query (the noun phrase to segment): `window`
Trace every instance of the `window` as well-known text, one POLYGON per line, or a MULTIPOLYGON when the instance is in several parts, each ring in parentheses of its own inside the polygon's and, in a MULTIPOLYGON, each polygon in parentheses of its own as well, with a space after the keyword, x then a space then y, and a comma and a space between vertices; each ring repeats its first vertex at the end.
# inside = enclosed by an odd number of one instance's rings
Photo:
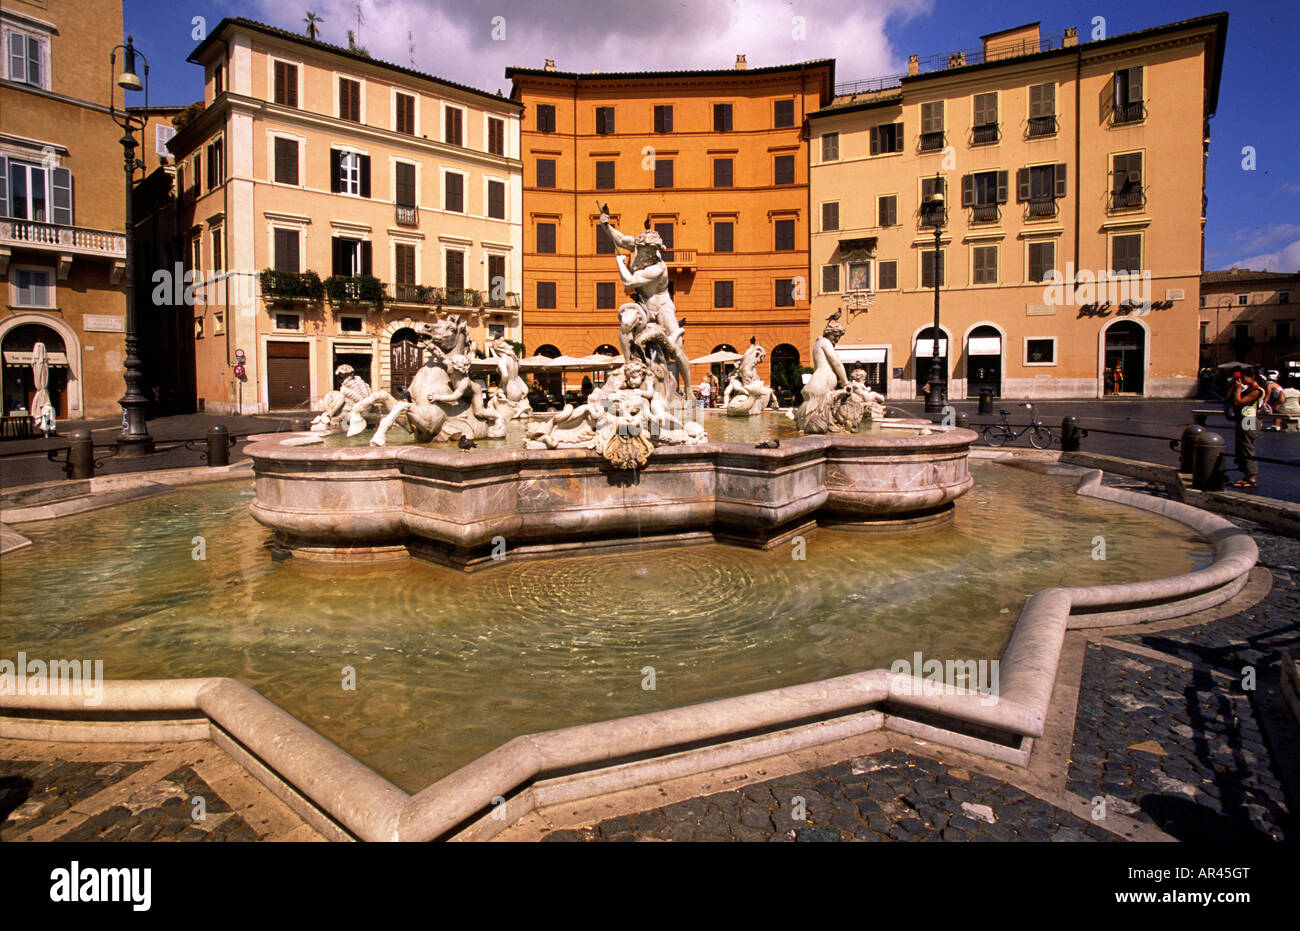
POLYGON ((728 220, 714 223, 714 251, 720 253, 729 253, 734 251, 734 224, 728 220))
POLYGON ((944 144, 944 101, 935 101, 921 104, 921 130, 919 151, 936 151, 942 148, 944 144))
POLYGON ((219 138, 207 146, 207 188, 210 190, 224 183, 224 168, 223 139, 219 138))
POLYGON ((794 126, 794 99, 778 100, 774 102, 774 128, 788 128, 794 126))
POLYGON ((298 65, 276 60, 273 67, 273 99, 276 104, 297 108, 298 104, 298 65))
POLYGON ((1246 343, 1251 341, 1249 323, 1234 323, 1233 342, 1246 343))
POLYGON ((669 159, 656 159, 654 173, 654 188, 671 188, 673 185, 673 160, 669 159))
POLYGON ((774 304, 778 307, 791 307, 795 306, 794 290, 794 279, 777 279, 775 282, 775 297, 774 304))
POLYGON ((351 315, 339 317, 340 331, 346 333, 359 333, 363 331, 364 320, 363 316, 351 315))
POLYGON ((1025 365, 1056 365, 1055 352, 1055 338, 1027 338, 1025 342, 1025 365))
POLYGON ((891 227, 898 224, 897 215, 897 195, 886 195, 878 197, 878 227, 891 227))
POLYGON ((654 132, 659 133, 669 133, 673 132, 673 105, 656 105, 654 108, 654 132))
POLYGON ((406 243, 394 243, 394 283, 398 285, 411 286, 416 285, 416 249, 414 244, 406 243))
POLYGON ((977 246, 972 249, 972 284, 995 284, 998 280, 998 248, 995 244, 988 246, 977 246))
POLYGON ((973 95, 973 115, 972 144, 984 144, 993 143, 999 141, 998 118, 998 95, 995 91, 973 95))
POLYGON ((210 230, 211 253, 213 257, 212 264, 212 271, 217 272, 224 271, 222 227, 216 226, 210 230))
POLYGON ((793 251, 795 247, 795 221, 791 219, 784 219, 774 221, 774 251, 793 251))
POLYGON ((1237 304, 1240 306, 1249 306, 1249 294, 1241 294, 1237 296, 1237 304))
POLYGON ((539 188, 556 188, 556 163, 554 159, 544 159, 538 158, 536 165, 536 186, 539 188))
POLYGON ((361 82, 339 77, 338 86, 338 115, 340 119, 356 122, 361 122, 361 82))
POLYGON ((1288 344, 1292 342, 1292 321, 1277 321, 1275 325, 1275 341, 1284 344, 1288 344))
POLYGON ((465 277, 464 273, 465 261, 465 252, 458 250, 448 250, 445 254, 445 271, 444 284, 447 289, 457 291, 463 290, 465 286, 465 277))
POLYGON ((416 166, 410 163, 402 162, 395 162, 395 202, 396 206, 411 208, 416 207, 416 166))
POLYGON ((300 256, 300 232, 296 229, 275 228, 273 232, 273 266, 276 271, 301 273, 300 256))
MULTIPOLYGON (((282 312, 275 313, 275 329, 279 330, 294 331, 300 330, 300 315, 296 313, 282 312)), ((202 335, 201 330, 198 335, 202 335)))
POLYGON ((1142 234, 1115 235, 1112 239, 1112 249, 1111 274, 1139 274, 1142 267, 1142 234))
POLYGON ((674 233, 675 231, 674 224, 670 222, 654 224, 654 230, 660 237, 664 245, 665 259, 671 262, 675 239, 674 233))
POLYGON ((1120 123, 1138 121, 1144 118, 1145 114, 1143 99, 1143 67, 1137 66, 1115 72, 1113 81, 1114 87, 1114 123, 1120 123))
POLYGON ((782 155, 774 157, 774 184, 779 185, 795 184, 794 155, 782 155))
POLYGON ((822 231, 836 231, 840 229, 839 220, 839 202, 830 202, 822 204, 822 231))
POLYGON ((615 254, 616 250, 612 240, 598 222, 594 230, 595 240, 595 251, 597 255, 611 255, 615 254))
POLYGON ((536 223, 536 252, 544 254, 554 254, 556 250, 556 225, 552 223, 536 223))
POLYGON ((11 298, 15 306, 25 307, 54 308, 54 276, 50 269, 14 268, 11 274, 11 298))
POLYGON ((838 293, 840 289, 839 281, 840 273, 840 265, 827 265, 822 267, 822 293, 838 293))
POLYGON ((1142 153, 1119 154, 1112 156, 1112 185, 1111 204, 1112 208, 1142 207, 1145 202, 1143 190, 1142 169, 1142 153))
POLYGON ((351 151, 332 149, 330 153, 332 164, 331 190, 336 193, 350 194, 367 198, 371 196, 370 175, 370 156, 351 151))
POLYGON ((372 274, 372 242, 343 237, 332 237, 331 274, 342 277, 353 277, 372 274))
POLYGON ((194 318, 195 336, 195 340, 204 338, 204 316, 197 315, 194 318))
POLYGON ((1278 294, 1278 304, 1286 304, 1290 303, 1290 291, 1280 291, 1278 294))
POLYGON ((1066 196, 1066 165, 1062 164, 1033 166, 1019 169, 1017 173, 1018 201, 1027 203, 1026 217, 1055 217, 1058 207, 1055 200, 1066 196))
POLYGON ((1046 83, 1029 87, 1029 116, 1027 133, 1029 137, 1054 135, 1058 128, 1055 112, 1055 84, 1046 83))
POLYGON ((718 103, 713 105, 713 127, 715 132, 727 132, 733 129, 732 123, 733 109, 731 104, 722 104, 718 103))
POLYGON ((1044 242, 1031 242, 1028 246, 1028 252, 1029 280, 1036 282, 1048 281, 1050 273, 1055 269, 1055 254, 1056 244, 1053 240, 1044 242))
POLYGON ((728 280, 723 281, 719 280, 714 282, 714 304, 715 308, 730 308, 734 307, 734 281, 728 280))
POLYGON ((538 281, 536 288, 536 306, 540 309, 552 309, 556 308, 556 282, 548 282, 538 281))
POLYGON ((201 278, 202 261, 201 250, 201 237, 197 235, 191 237, 189 253, 190 267, 195 273, 195 279, 201 278))
POLYGON ((1199 336, 1201 344, 1209 344, 1208 321, 1199 321, 1199 336))
POLYGON ((505 219, 505 196, 506 184, 500 181, 490 180, 487 182, 488 204, 487 214, 490 218, 499 219, 505 219))
POLYGON ((595 113, 595 132, 598 134, 614 134, 614 107, 597 107, 595 113))
POLYGON ((920 209, 921 223, 925 225, 942 225, 946 220, 947 192, 944 178, 926 177, 921 180, 921 205, 920 209), (932 199, 936 193, 943 195, 944 199, 943 203, 937 206, 932 203, 932 199))
POLYGON ((898 285, 897 280, 897 261, 891 260, 889 261, 879 261, 877 266, 878 270, 878 288, 881 290, 890 290, 897 289, 898 285))
POLYGON ((299 142, 295 139, 280 137, 274 137, 274 182, 295 185, 299 185, 299 142))
POLYGON ((556 131, 556 114, 555 105, 537 105, 536 112, 537 121, 536 125, 537 131, 550 133, 556 131))
POLYGON ((713 165, 713 187, 733 187, 733 160, 730 158, 719 158, 714 160, 713 165))
POLYGON ((415 117, 416 99, 413 95, 397 92, 395 96, 395 132, 411 135, 415 135, 415 117))
POLYGON ((493 155, 504 156, 505 152, 505 120, 489 117, 487 121, 488 135, 488 152, 493 155))
POLYGON ((214 98, 222 93, 225 89, 224 77, 225 75, 223 64, 219 63, 215 65, 213 73, 213 90, 214 98))
POLYGON ((447 106, 444 110, 444 142, 451 145, 463 146, 463 124, 464 112, 461 108, 447 106))
POLYGON ((9 64, 8 77, 12 81, 40 88, 46 87, 43 64, 43 43, 39 37, 10 29, 8 33, 8 58, 9 64))
POLYGON ((464 195, 464 175, 455 172, 447 171, 444 176, 445 190, 444 209, 453 212, 465 212, 464 195))
POLYGON ((497 306, 503 304, 505 299, 507 283, 506 274, 506 257, 502 255, 490 255, 487 257, 488 267, 489 301, 497 306))
POLYGON ((615 161, 597 161, 595 164, 595 186, 597 190, 613 190, 615 187, 615 161))
POLYGON ((50 222, 61 225, 71 225, 73 221, 72 200, 72 177, 69 169, 58 167, 48 168, 44 166, 0 157, 0 215, 40 222, 50 222))
MULTIPOLYGON (((921 288, 934 288, 935 282, 936 254, 934 250, 929 250, 921 252, 921 288)), ((937 255, 938 282, 941 287, 945 285, 945 271, 944 250, 940 250, 937 255)))
POLYGON ((839 159, 839 132, 822 134, 822 161, 834 161, 839 159))
POLYGON ((962 179, 962 206, 972 208, 971 222, 992 222, 1000 219, 999 205, 1006 202, 1008 194, 1008 171, 987 171, 964 175, 962 179))
POLYGON ((848 276, 847 283, 849 291, 867 291, 871 289, 871 267, 869 262, 854 262, 848 264, 848 276))
POLYGON ((892 123, 872 127, 870 131, 870 155, 903 152, 903 123, 892 123))
POLYGON ((176 134, 176 129, 171 126, 159 123, 155 125, 155 153, 162 158, 171 158, 172 154, 167 144, 176 134))
POLYGON ((616 290, 614 282, 596 282, 596 309, 614 309, 616 306, 616 290))

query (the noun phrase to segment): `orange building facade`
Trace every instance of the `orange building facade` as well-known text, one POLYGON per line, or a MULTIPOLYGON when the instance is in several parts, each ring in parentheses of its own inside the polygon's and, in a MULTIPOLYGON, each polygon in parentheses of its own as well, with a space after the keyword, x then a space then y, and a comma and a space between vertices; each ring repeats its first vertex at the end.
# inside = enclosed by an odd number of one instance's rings
POLYGON ((769 351, 760 375, 770 380, 774 358, 779 362, 778 384, 787 377, 797 385, 799 361, 807 359, 809 322, 809 202, 808 152, 802 129, 807 115, 831 101, 835 64, 828 60, 749 70, 741 56, 733 70, 577 74, 545 69, 508 68, 513 98, 524 106, 520 148, 524 171, 523 328, 528 354, 584 356, 618 347, 618 306, 627 299, 619 283, 613 250, 599 224, 600 205, 607 205, 614 226, 631 236, 649 225, 664 238, 679 321, 684 318, 686 355, 693 359, 720 349, 743 351, 753 337, 769 351))

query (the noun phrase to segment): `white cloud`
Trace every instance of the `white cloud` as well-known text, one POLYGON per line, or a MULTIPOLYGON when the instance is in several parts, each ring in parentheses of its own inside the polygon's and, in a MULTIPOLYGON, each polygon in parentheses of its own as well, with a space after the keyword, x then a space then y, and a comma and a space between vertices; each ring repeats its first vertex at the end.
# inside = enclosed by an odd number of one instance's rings
MULTIPOLYGON (((889 18, 906 19, 929 12, 934 0, 820 0, 816 4, 802 0, 519 0, 496 0, 490 3, 455 3, 450 0, 363 0, 359 42, 377 59, 410 66, 408 30, 415 45, 414 67, 440 77, 490 91, 511 89, 504 73, 507 66, 540 68, 549 57, 564 71, 625 71, 730 68, 737 53, 744 53, 751 68, 822 58, 837 59, 836 80, 847 81, 906 71, 905 58, 894 53, 884 30, 889 18), (505 17, 505 41, 492 40, 494 16, 505 17), (804 16, 805 40, 794 38, 794 16, 804 16)), ((345 46, 347 29, 356 29, 356 0, 312 0, 311 8, 324 19, 320 39, 345 46)), ((253 18, 299 33, 304 31, 301 12, 292 12, 278 0, 254 0, 253 18)))
POLYGON ((1254 270, 1285 272, 1295 272, 1300 269, 1300 238, 1274 252, 1264 253, 1237 260, 1232 263, 1238 267, 1254 270))

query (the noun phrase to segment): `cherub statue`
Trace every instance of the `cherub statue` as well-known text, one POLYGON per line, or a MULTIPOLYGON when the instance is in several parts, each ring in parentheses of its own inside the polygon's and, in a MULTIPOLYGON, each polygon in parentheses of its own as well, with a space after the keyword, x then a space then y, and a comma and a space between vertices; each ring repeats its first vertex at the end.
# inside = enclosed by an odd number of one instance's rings
POLYGON ((349 436, 362 431, 365 427, 364 418, 358 406, 372 394, 369 384, 354 372, 353 366, 342 364, 335 369, 335 376, 342 379, 339 388, 326 394, 322 401, 323 409, 311 423, 312 432, 328 433, 337 421, 347 420, 349 428, 349 436))

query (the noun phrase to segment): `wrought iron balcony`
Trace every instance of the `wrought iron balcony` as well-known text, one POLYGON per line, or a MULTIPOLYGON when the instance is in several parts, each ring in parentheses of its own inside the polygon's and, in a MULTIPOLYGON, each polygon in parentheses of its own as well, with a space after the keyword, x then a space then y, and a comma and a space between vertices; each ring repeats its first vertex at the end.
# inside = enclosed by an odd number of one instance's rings
POLYGON ((389 285, 388 299, 397 303, 402 303, 426 305, 433 305, 437 303, 437 289, 431 286, 411 284, 393 283, 389 285))
POLYGON ((972 206, 971 223, 981 223, 996 222, 1000 220, 1000 210, 998 204, 977 204, 972 206))
POLYGON ((1030 138, 1054 135, 1059 131, 1058 118, 1054 115, 1049 116, 1035 117, 1029 118, 1027 134, 1030 138))
POLYGON ((520 307, 519 295, 513 292, 507 292, 502 298, 494 298, 490 291, 485 293, 484 306, 494 309, 513 310, 518 310, 520 307))
POLYGON ((323 283, 328 299, 335 304, 364 304, 377 306, 382 303, 384 296, 384 285, 379 279, 371 275, 359 276, 332 276, 323 283))
POLYGON ((395 218, 397 224, 407 226, 419 226, 419 221, 418 207, 410 206, 406 206, 398 204, 395 209, 395 218))
POLYGON ((442 288, 439 294, 439 303, 446 306, 469 307, 481 307, 484 302, 482 292, 473 289, 455 288, 442 288))
POLYGON ((1026 204, 1026 209, 1025 213, 1026 219, 1047 218, 1055 217, 1058 212, 1058 205, 1055 197, 1032 197, 1026 204))
POLYGON ((921 226, 925 227, 946 226, 946 211, 943 207, 936 208, 923 204, 920 211, 920 216, 921 226))
POLYGON ((1139 101, 1131 103, 1115 104, 1112 122, 1116 124, 1123 123, 1136 122, 1145 119, 1146 114, 1144 102, 1139 101))
POLYGON ((978 145, 995 143, 999 141, 1000 137, 1000 130, 998 124, 994 123, 974 126, 972 130, 972 144, 978 145))
POLYGON ((1144 189, 1140 186, 1133 186, 1121 191, 1111 191, 1111 209, 1139 208, 1145 205, 1145 196, 1144 189))
POLYGON ((280 271, 268 268, 261 273, 260 280, 263 300, 268 303, 295 302, 319 302, 323 297, 325 292, 324 285, 316 272, 310 270, 300 273, 280 271))
POLYGON ((944 146, 945 133, 941 131, 935 132, 924 132, 920 134, 919 145, 919 151, 924 152, 941 150, 944 146))

